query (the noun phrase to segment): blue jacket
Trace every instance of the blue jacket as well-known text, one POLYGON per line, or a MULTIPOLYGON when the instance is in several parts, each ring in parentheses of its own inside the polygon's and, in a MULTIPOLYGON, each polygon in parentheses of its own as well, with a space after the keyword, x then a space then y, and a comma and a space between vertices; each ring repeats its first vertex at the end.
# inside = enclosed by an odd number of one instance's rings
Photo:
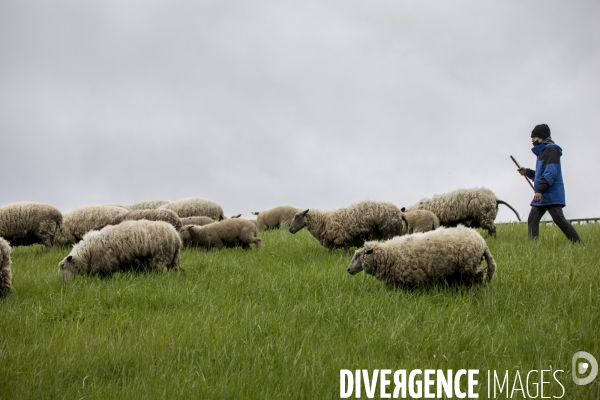
POLYGON ((529 169, 526 174, 529 178, 534 180, 534 189, 536 193, 542 193, 542 199, 538 202, 531 202, 531 206, 541 206, 556 205, 565 206, 565 192, 561 169, 560 158, 562 154, 562 148, 549 140, 533 147, 532 152, 537 156, 536 169, 535 171, 529 169))

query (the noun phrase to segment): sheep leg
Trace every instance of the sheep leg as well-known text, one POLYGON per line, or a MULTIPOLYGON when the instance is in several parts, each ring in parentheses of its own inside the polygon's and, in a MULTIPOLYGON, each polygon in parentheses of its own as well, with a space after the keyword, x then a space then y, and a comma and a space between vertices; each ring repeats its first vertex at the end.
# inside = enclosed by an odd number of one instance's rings
POLYGON ((180 252, 178 249, 174 254, 172 261, 169 267, 184 276, 186 275, 185 270, 181 267, 180 260, 180 252))

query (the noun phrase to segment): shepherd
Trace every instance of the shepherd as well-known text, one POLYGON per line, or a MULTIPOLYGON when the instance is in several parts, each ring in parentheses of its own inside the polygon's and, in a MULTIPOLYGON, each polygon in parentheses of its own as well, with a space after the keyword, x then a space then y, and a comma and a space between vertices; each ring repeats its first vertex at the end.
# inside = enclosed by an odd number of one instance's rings
POLYGON ((535 240, 539 235, 539 222, 547 210, 555 223, 572 243, 582 243, 581 238, 573 226, 564 216, 562 209, 566 206, 564 185, 562 176, 560 158, 562 154, 562 148, 554 143, 551 137, 551 132, 548 124, 541 124, 535 126, 531 133, 531 138, 533 146, 532 151, 537 157, 536 170, 520 167, 517 171, 522 175, 534 181, 533 188, 535 193, 531 205, 531 209, 528 219, 528 238, 535 240))

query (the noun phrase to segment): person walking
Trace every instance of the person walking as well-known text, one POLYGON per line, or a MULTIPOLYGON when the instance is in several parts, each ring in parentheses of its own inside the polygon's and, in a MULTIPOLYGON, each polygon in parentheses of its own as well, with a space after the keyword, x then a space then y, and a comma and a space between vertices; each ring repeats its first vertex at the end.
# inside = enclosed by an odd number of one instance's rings
POLYGON ((532 239, 537 239, 539 235, 539 223, 544 214, 548 212, 555 223, 572 243, 578 243, 583 242, 571 223, 565 218, 562 210, 565 205, 565 192, 561 168, 560 158, 562 154, 562 148, 554 143, 551 137, 551 132, 548 124, 541 124, 535 126, 531 133, 531 138, 533 146, 532 151, 537 157, 536 170, 522 167, 518 169, 519 173, 534 181, 534 197, 531 203, 531 209, 528 219, 528 236, 532 239))

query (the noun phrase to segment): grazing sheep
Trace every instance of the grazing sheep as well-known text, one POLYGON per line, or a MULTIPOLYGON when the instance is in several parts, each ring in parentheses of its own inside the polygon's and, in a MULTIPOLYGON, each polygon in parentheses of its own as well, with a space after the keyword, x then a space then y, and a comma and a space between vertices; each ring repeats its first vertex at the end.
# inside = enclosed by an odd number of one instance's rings
POLYGON ((157 209, 169 209, 177 213, 180 218, 183 218, 197 216, 207 216, 217 221, 224 220, 224 216, 223 209, 216 203, 209 200, 198 198, 187 198, 164 204, 157 209))
POLYGON ((258 249, 263 246, 262 239, 257 236, 257 227, 250 221, 240 218, 235 218, 216 222, 202 226, 192 225, 186 225, 181 228, 180 235, 184 243, 188 243, 208 249, 213 247, 220 249, 227 247, 235 247, 240 246, 245 249, 250 249, 250 244, 254 243, 258 249))
POLYGON ((489 235, 496 237, 496 229, 494 222, 498 212, 498 205, 503 204, 509 207, 515 214, 520 222, 520 217, 515 209, 507 203, 497 198, 491 190, 484 188, 478 188, 474 189, 461 189, 442 195, 436 195, 430 199, 423 199, 417 204, 410 207, 408 211, 420 209, 432 211, 439 219, 441 226, 452 227, 462 224, 471 227, 476 228, 480 227, 487 230, 489 235))
POLYGON ((60 211, 56 208, 50 205, 31 202, 19 202, 0 207, 0 236, 11 242, 12 246, 25 246, 40 243, 44 245, 46 252, 50 251, 55 242, 55 238, 63 222, 63 217, 60 211))
POLYGON ((7 241, 0 237, 0 298, 6 297, 12 290, 12 284, 11 261, 11 247, 7 241))
POLYGON ((158 270, 166 271, 171 269, 184 273, 180 265, 180 250, 182 243, 178 233, 171 224, 161 221, 137 220, 133 221, 125 221, 117 225, 107 226, 101 230, 88 232, 84 237, 59 264, 59 275, 69 278, 76 274, 88 275, 93 274, 106 276, 116 272, 133 271, 158 270))
POLYGON ((332 211, 307 210, 296 213, 288 231, 294 234, 306 226, 313 237, 317 239, 321 245, 329 249, 344 247, 346 251, 353 246, 360 246, 366 241, 371 240, 388 239, 403 234, 403 221, 408 227, 408 222, 400 209, 391 203, 370 201, 363 201, 350 206, 332 211))
POLYGON ((406 211, 404 206, 401 209, 404 213, 408 221, 408 234, 416 233, 421 232, 425 232, 437 229, 440 225, 439 219, 433 212, 426 210, 416 210, 406 211))
POLYGON ((56 235, 56 244, 61 245, 65 245, 74 244, 81 240, 86 233, 99 227, 105 226, 116 217, 131 211, 121 206, 107 205, 99 205, 95 206, 87 206, 76 209, 63 215, 63 225, 56 235))
POLYGON ((153 200, 149 201, 144 201, 136 203, 127 207, 133 210, 156 209, 159 207, 168 203, 168 201, 162 200, 153 200))
POLYGON ((491 281, 496 268, 496 264, 489 250, 485 241, 477 231, 463 226, 453 228, 442 228, 432 231, 397 237, 382 243, 374 241, 365 243, 364 247, 357 250, 354 255, 348 268, 348 272, 353 275, 363 270, 389 285, 396 285, 408 288, 440 282, 467 284, 474 285, 491 281), (487 264, 487 273, 480 267, 484 258, 487 264))
POLYGON ((252 212, 253 215, 257 215, 257 220, 258 228, 262 230, 277 229, 284 227, 289 227, 296 213, 302 211, 301 209, 289 206, 279 206, 268 210, 257 212, 252 212))
POLYGON ((169 223, 178 231, 182 226, 181 220, 174 211, 164 209, 145 209, 143 210, 134 210, 117 216, 107 223, 96 227, 96 230, 102 229, 104 226, 111 225, 116 225, 127 220, 139 220, 162 221, 169 223))
POLYGON ((181 218, 180 219, 182 226, 189 225, 196 225, 201 226, 209 224, 215 222, 213 219, 205 216, 201 216, 197 217, 193 217, 181 218))

